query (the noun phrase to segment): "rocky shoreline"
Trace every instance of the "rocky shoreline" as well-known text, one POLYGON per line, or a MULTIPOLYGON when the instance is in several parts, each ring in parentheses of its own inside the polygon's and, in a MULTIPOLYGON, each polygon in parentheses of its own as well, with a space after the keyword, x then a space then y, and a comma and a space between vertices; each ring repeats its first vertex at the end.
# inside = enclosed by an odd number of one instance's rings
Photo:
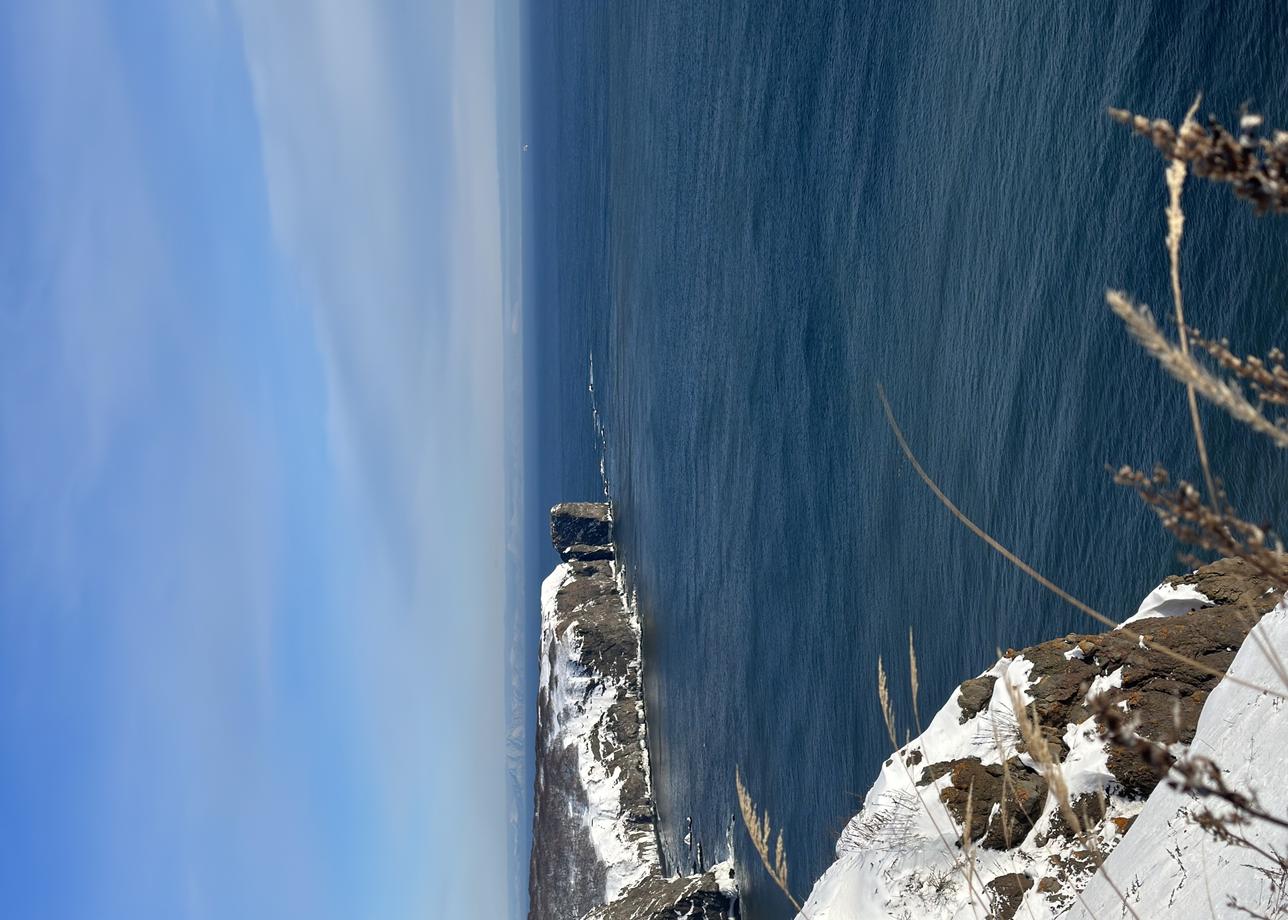
POLYGON ((562 560, 542 587, 541 681, 538 693, 537 758, 533 843, 530 879, 530 920, 668 920, 687 917, 722 920, 737 916, 732 867, 724 863, 698 875, 668 878, 662 861, 647 749, 638 615, 624 593, 613 542, 611 507, 604 503, 567 503, 551 510, 551 538, 562 560))

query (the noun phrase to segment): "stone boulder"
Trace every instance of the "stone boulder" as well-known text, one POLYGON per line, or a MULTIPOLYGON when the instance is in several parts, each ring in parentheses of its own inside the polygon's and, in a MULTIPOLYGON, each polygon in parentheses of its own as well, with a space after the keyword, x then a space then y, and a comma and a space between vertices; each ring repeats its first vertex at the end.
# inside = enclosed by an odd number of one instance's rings
POLYGON ((572 559, 603 559, 612 558, 613 530, 610 504, 593 502, 555 504, 551 511, 551 537, 555 549, 565 561, 572 559))

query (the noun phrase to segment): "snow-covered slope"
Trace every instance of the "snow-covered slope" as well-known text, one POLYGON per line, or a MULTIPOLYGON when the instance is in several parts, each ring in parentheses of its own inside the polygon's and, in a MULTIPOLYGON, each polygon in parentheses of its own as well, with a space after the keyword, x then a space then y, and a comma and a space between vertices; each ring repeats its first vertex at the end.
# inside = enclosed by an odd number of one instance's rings
MULTIPOLYGON (((1256 850, 1204 830, 1194 817, 1206 808, 1219 815, 1231 815, 1232 808, 1211 798, 1202 799, 1161 784, 1152 793, 1124 841, 1105 862, 1104 872, 1093 878, 1068 916, 1085 920, 1136 916, 1141 920, 1181 917, 1274 917, 1288 915, 1288 874, 1268 856, 1288 855, 1288 829, 1255 818, 1234 829, 1256 850), (1107 879, 1112 879, 1123 896, 1121 900, 1107 879)), ((1288 759, 1288 700, 1224 680, 1205 703, 1190 751, 1218 763, 1228 787, 1254 795, 1260 807, 1276 817, 1288 817, 1288 784, 1282 775, 1288 759)), ((1279 656, 1288 653, 1288 608, 1281 604, 1254 628, 1256 636, 1241 647, 1228 673, 1258 686, 1288 694, 1279 656)))
POLYGON ((1048 918, 1065 914, 1077 901, 1101 859, 1135 834, 1133 827, 1158 779, 1138 755, 1108 745, 1094 714, 1098 695, 1139 719, 1141 736, 1183 748, 1192 736, 1215 677, 1176 662, 1149 646, 1154 639, 1218 669, 1228 666, 1253 620, 1275 604, 1263 581, 1238 562, 1228 560, 1160 586, 1145 599, 1127 631, 1068 636, 1002 657, 989 671, 962 684, 921 735, 891 757, 837 843, 837 861, 816 884, 801 916, 810 920, 866 920, 870 918, 1048 918), (1060 765, 1074 811, 1089 833, 1080 839, 1063 817, 1042 766, 1034 761, 1018 729, 1012 691, 1036 719, 1060 765))

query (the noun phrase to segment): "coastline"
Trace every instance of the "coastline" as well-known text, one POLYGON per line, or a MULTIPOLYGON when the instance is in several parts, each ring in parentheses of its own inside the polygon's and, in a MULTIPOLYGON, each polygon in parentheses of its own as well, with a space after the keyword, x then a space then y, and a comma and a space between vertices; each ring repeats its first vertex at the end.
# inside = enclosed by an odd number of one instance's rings
POLYGON ((667 878, 659 839, 647 739, 647 720, 642 681, 641 626, 637 608, 627 595, 613 540, 611 507, 605 502, 555 505, 551 513, 551 536, 561 561, 542 584, 541 673, 538 695, 536 801, 530 883, 530 920, 566 920, 570 917, 647 918, 680 914, 720 920, 737 915, 731 862, 693 875, 667 878))

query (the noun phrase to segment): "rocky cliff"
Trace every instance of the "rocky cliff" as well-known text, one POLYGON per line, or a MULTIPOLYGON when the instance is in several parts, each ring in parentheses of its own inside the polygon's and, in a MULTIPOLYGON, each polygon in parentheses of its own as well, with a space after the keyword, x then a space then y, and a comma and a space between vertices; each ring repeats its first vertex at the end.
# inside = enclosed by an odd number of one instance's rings
MULTIPOLYGON (((887 760, 862 809, 846 826, 837 845, 837 861, 816 885, 802 914, 813 920, 920 917, 1050 918, 1069 913, 1102 864, 1115 865, 1112 855, 1145 813, 1149 825, 1180 821, 1174 800, 1154 807, 1160 774, 1142 759, 1141 751, 1114 744, 1107 720, 1127 719, 1140 737, 1165 745, 1168 758, 1183 757, 1194 738, 1207 702, 1236 657, 1248 634, 1281 600, 1268 581, 1240 560, 1225 560, 1161 584, 1120 628, 1103 633, 1070 635, 1018 651, 1010 649, 988 672, 964 682, 923 733, 887 760), (1029 714, 1060 771, 1045 769, 1018 724, 1016 702, 1029 714), (1060 808, 1056 779, 1067 787, 1068 808, 1060 808), (1202 666, 1185 662, 1154 647, 1156 642, 1202 666)), ((1119 881, 1141 876, 1126 898, 1136 897, 1150 873, 1119 865, 1119 881)), ((1168 900, 1136 907, 1163 910, 1153 916, 1190 916, 1168 900)), ((1159 862, 1185 865, 1187 854, 1196 877, 1201 856, 1176 851, 1159 862)), ((1122 906, 1100 892, 1111 916, 1122 906)), ((1255 862, 1242 850, 1226 861, 1255 862)), ((1207 721, 1228 722, 1224 709, 1207 721)), ((1245 725, 1249 737, 1260 729, 1245 725)))
POLYGON ((734 914, 732 870, 725 864, 699 876, 666 879, 659 846, 647 747, 641 669, 639 620, 624 592, 615 556, 610 506, 597 502, 556 505, 551 514, 551 536, 562 560, 542 586, 541 681, 538 693, 537 762, 533 845, 530 872, 530 920, 666 920, 683 917, 724 920, 734 914))

